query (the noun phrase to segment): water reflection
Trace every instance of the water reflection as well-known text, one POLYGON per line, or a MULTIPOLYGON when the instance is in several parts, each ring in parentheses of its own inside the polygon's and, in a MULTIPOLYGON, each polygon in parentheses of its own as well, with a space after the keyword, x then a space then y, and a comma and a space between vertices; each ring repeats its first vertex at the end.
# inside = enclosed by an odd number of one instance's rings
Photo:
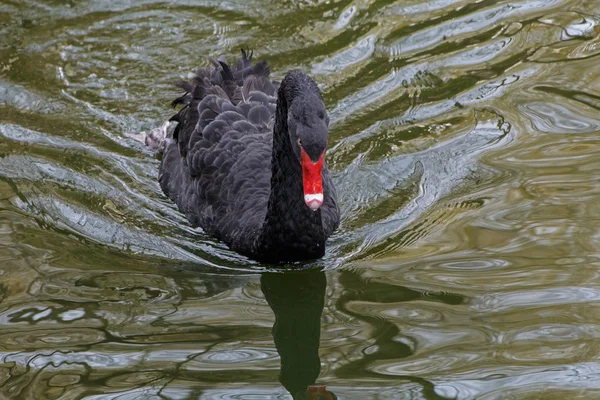
POLYGON ((276 318, 272 332, 277 351, 281 359, 281 368, 279 378, 281 383, 295 399, 318 400, 332 400, 338 398, 331 392, 326 390, 324 386, 314 385, 319 375, 321 367, 319 352, 321 322, 326 284, 325 272, 316 270, 308 270, 283 273, 264 273, 261 278, 261 288, 266 299, 274 313, 276 318))

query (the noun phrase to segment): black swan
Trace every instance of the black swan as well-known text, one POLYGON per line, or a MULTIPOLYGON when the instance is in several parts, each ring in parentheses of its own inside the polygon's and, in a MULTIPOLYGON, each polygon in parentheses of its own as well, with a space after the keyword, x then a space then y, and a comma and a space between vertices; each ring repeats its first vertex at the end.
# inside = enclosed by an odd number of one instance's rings
POLYGON ((242 56, 237 65, 230 65, 223 59, 210 59, 215 68, 200 69, 191 81, 182 81, 177 85, 187 92, 173 102, 173 106, 184 104, 183 108, 169 120, 178 122, 171 139, 161 142, 163 156, 159 174, 160 185, 165 194, 175 202, 191 222, 225 243, 233 250, 261 262, 287 262, 314 259, 324 256, 326 240, 339 225, 340 216, 335 189, 324 158, 328 139, 328 117, 320 91, 314 81, 302 72, 289 72, 279 84, 268 79, 270 69, 266 61, 251 65, 252 54, 242 50, 242 56))

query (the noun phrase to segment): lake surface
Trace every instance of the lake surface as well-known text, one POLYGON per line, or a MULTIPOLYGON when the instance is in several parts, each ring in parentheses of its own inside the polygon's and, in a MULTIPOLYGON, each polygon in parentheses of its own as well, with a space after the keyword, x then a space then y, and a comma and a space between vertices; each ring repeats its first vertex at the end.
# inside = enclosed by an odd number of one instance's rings
POLYGON ((0 399, 289 399, 312 384, 323 385, 339 399, 595 399, 600 396, 600 8, 597 0, 380 0, 194 1, 124 0, 3 0, 0 5, 0 399), (179 93, 172 84, 208 62, 205 56, 237 58, 241 47, 254 49, 255 58, 269 60, 275 80, 294 68, 310 73, 321 86, 331 119, 329 166, 334 173, 344 218, 323 260, 295 266, 304 271, 281 273, 239 256, 190 225, 157 185, 158 159, 129 135, 158 127, 175 112, 168 105, 179 93))

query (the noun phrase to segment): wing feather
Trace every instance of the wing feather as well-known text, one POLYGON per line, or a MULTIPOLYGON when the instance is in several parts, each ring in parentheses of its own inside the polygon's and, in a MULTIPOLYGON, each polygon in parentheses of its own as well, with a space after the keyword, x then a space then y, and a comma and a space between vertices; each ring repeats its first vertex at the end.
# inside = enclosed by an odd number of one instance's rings
POLYGON ((252 63, 253 52, 242 50, 242 57, 237 63, 229 64, 222 56, 216 60, 208 57, 211 67, 199 69, 191 80, 177 82, 176 86, 185 92, 171 103, 174 107, 183 106, 170 120, 178 122, 173 134, 173 140, 164 150, 159 179, 164 192, 175 201, 193 223, 203 226, 205 230, 231 244, 240 238, 256 232, 264 220, 264 215, 256 215, 257 203, 266 211, 270 187, 272 134, 271 130, 275 111, 277 83, 269 80, 270 68, 266 62, 252 63))

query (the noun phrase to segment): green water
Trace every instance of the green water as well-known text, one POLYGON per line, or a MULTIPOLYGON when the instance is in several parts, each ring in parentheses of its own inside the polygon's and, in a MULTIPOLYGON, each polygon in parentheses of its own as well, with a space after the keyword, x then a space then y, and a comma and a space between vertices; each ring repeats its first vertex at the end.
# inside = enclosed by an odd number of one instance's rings
POLYGON ((594 0, 383 0, 193 1, 125 0, 0 0, 0 399, 287 399, 310 384, 324 385, 340 399, 600 399, 600 344, 600 4, 594 0), (310 73, 321 86, 331 120, 329 162, 339 193, 343 220, 323 259, 305 266, 308 272, 262 274, 266 267, 239 256, 193 227, 162 194, 157 183, 158 162, 153 154, 127 135, 155 128, 174 113, 168 105, 179 93, 171 84, 208 63, 205 56, 237 58, 240 47, 253 48, 257 58, 270 61, 275 80, 294 68, 310 73))

